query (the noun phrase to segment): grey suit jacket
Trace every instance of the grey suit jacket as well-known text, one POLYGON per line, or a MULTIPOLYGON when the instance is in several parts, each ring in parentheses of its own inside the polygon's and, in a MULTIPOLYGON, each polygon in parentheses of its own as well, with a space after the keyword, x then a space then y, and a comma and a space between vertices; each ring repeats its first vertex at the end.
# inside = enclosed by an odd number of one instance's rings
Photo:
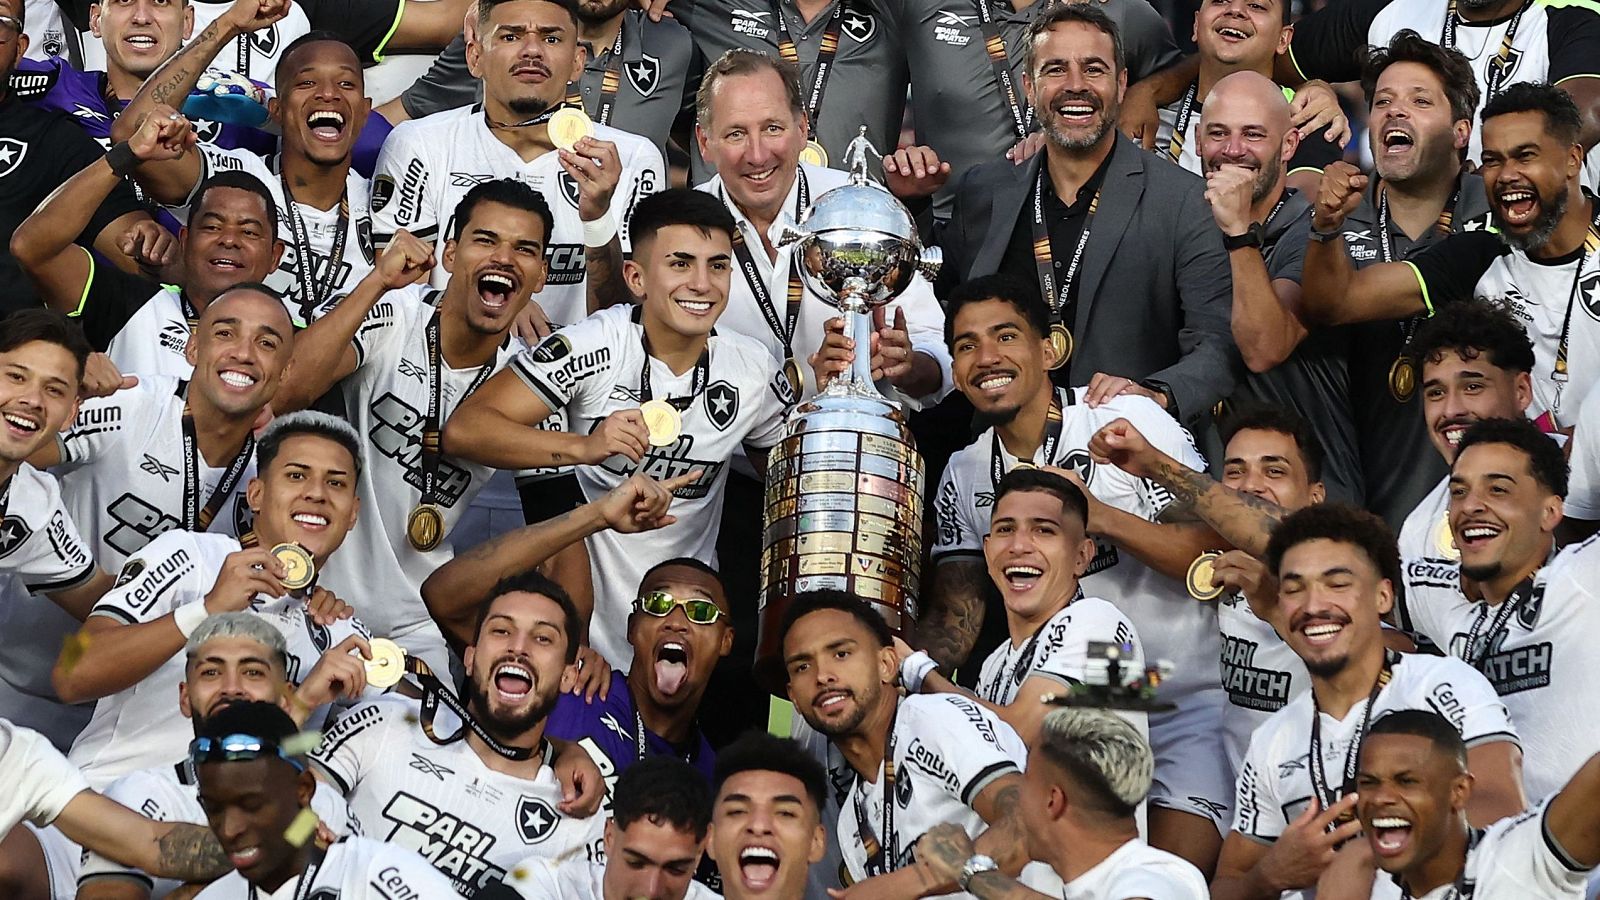
MULTIPOLYGON (((1208 415, 1217 402, 1231 394, 1244 369, 1231 335, 1230 315, 1232 291, 1230 264, 1204 195, 1204 180, 1118 136, 1084 255, 1073 331, 1076 345, 1068 373, 1072 385, 1084 385, 1097 371, 1165 384, 1177 399, 1180 418, 1190 425, 1208 415)), ((939 240, 950 272, 958 281, 997 272, 1016 228, 1035 185, 1045 156, 1042 151, 1023 167, 1002 159, 969 170, 957 181, 952 219, 941 228, 939 240)), ((1036 284, 1037 273, 1030 271, 1009 273, 1036 284)))

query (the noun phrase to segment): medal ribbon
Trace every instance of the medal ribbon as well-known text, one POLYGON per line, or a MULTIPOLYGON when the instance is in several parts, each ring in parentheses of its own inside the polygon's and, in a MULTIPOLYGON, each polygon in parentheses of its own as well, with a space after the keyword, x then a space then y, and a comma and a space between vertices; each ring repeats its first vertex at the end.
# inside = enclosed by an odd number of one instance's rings
POLYGON ((1046 167, 1041 165, 1033 201, 1033 247, 1038 279, 1042 294, 1050 310, 1051 323, 1066 326, 1066 320, 1075 305, 1075 296, 1072 289, 1080 269, 1083 255, 1090 236, 1091 228, 1101 194, 1099 187, 1091 199, 1074 251, 1058 292, 1055 287, 1054 266, 1049 232, 1044 219, 1044 191, 1051 189, 1046 183, 1046 167))
POLYGON ((309 325, 312 320, 312 312, 321 306, 333 292, 333 279, 344 256, 350 217, 348 186, 344 190, 339 201, 337 222, 329 259, 328 277, 319 282, 315 277, 314 268, 315 255, 311 246, 309 230, 306 226, 286 178, 280 174, 283 195, 287 212, 285 217, 289 225, 297 259, 297 275, 300 291, 298 304, 302 320, 309 325))
POLYGON ((1193 113, 1198 91, 1198 82, 1191 82, 1183 97, 1178 110, 1168 148, 1168 156, 1172 162, 1178 163, 1181 159, 1186 139, 1186 132, 1193 113))
POLYGON ((597 116, 598 123, 610 126, 620 86, 621 70, 623 63, 623 34, 626 18, 619 25, 618 31, 611 48, 611 54, 603 71, 597 116))
MULTIPOLYGON (((436 489, 442 453, 440 429, 442 424, 441 408, 443 363, 440 336, 440 312, 437 306, 438 291, 434 291, 427 297, 427 304, 436 306, 425 332, 427 341, 430 388, 426 417, 423 423, 420 461, 422 484, 420 506, 437 503, 436 489)), ((488 378, 494 367, 495 359, 491 358, 478 371, 458 402, 463 401, 488 378)))
MULTIPOLYGON (((709 343, 702 351, 694 367, 690 394, 685 397, 673 397, 663 399, 680 413, 685 411, 704 390, 709 380, 709 343)), ((647 334, 641 328, 641 341, 644 352, 644 360, 641 368, 640 383, 640 398, 641 404, 653 399, 650 370, 653 356, 647 334)))
POLYGON ((976 4, 986 51, 1000 91, 1002 100, 1010 112, 1015 133, 1019 140, 1026 138, 1032 123, 1031 109, 1025 104, 1022 94, 1018 91, 1009 63, 1005 41, 1000 32, 989 0, 977 0, 976 4))
POLYGON ((859 834, 866 857, 864 868, 866 876, 870 877, 892 871, 899 854, 895 853, 896 829, 894 824, 896 771, 894 756, 896 739, 895 716, 890 722, 883 761, 882 821, 884 835, 881 841, 872 830, 868 821, 864 804, 866 789, 858 773, 853 805, 859 834))
MULTIPOLYGON (((1046 419, 1046 432, 1042 444, 1044 465, 1052 465, 1062 432, 1064 415, 1061 397, 1063 390, 1058 388, 1052 395, 1046 419)), ((1003 448, 998 432, 992 433, 991 478, 993 486, 997 491, 1001 480, 1006 473, 1004 462, 1003 448)), ((1071 402, 1070 392, 1067 399, 1071 402)))
MULTIPOLYGON (((293 895, 293 900, 309 900, 315 885, 315 878, 325 859, 325 851, 314 844, 306 863, 305 867, 298 877, 296 884, 296 889, 293 895)), ((259 900, 256 886, 252 884, 249 891, 250 900, 259 900)))
POLYGON ((185 530, 203 532, 208 530, 215 516, 235 489, 247 465, 253 457, 255 441, 253 434, 247 434, 233 460, 229 463, 217 485, 202 507, 199 503, 199 471, 203 464, 199 449, 192 415, 186 402, 182 416, 182 433, 184 453, 184 464, 183 526, 185 530))
MULTIPOLYGON (((1449 890, 1438 900, 1471 900, 1475 892, 1475 884, 1468 883, 1466 879, 1466 861, 1474 851, 1482 839, 1486 830, 1482 828, 1469 828, 1467 845, 1461 869, 1449 890)), ((1399 876, 1395 876, 1401 891, 1401 900, 1415 900, 1408 885, 1400 881, 1399 876)))
MULTIPOLYGON (((645 726, 635 701, 634 717, 636 726, 635 739, 637 756, 636 761, 643 761, 648 755, 645 726)), ((693 751, 684 754, 684 762, 688 763, 692 762, 693 751)))
MULTIPOLYGON (((796 261, 791 254, 786 295, 785 317, 780 320, 769 285, 764 278, 744 237, 742 228, 736 228, 732 240, 735 255, 744 278, 769 328, 780 343, 784 345, 788 359, 793 357, 793 338, 803 299, 804 289, 796 261)), ((809 184, 803 168, 797 166, 797 200, 794 220, 799 222, 810 202, 809 184)))
MULTIPOLYGON (((1313 791, 1324 810, 1337 803, 1341 797, 1354 791, 1357 773, 1360 747, 1370 724, 1373 707, 1383 687, 1388 684, 1392 676, 1391 666, 1393 661, 1390 651, 1385 651, 1384 661, 1367 699, 1359 726, 1348 747, 1343 766, 1343 783, 1337 792, 1328 786, 1322 752, 1320 720, 1320 709, 1313 694, 1313 715, 1310 740, 1309 771, 1313 791)), ((1329 823, 1330 832, 1339 823, 1329 823)))
POLYGON ((486 108, 480 104, 479 108, 483 110, 486 124, 491 130, 527 127, 545 124, 565 105, 575 105, 581 108, 581 99, 570 96, 563 103, 554 105, 540 114, 528 119, 513 123, 499 123, 489 118, 486 108))
POLYGON ((468 728, 494 752, 503 758, 518 761, 532 758, 536 751, 542 751, 545 765, 550 765, 553 749, 547 740, 541 739, 539 748, 512 747, 504 744, 488 732, 476 719, 457 695, 444 685, 427 664, 418 657, 407 654, 404 658, 405 670, 416 677, 423 691, 419 723, 426 736, 435 743, 442 745, 462 740, 468 728), (451 710, 465 725, 453 735, 441 738, 435 734, 434 722, 438 708, 441 704, 451 710))
MULTIPOLYGON (((1512 52, 1514 40, 1523 15, 1533 4, 1532 0, 1525 0, 1510 20, 1495 58, 1489 65, 1485 74, 1486 88, 1484 95, 1485 102, 1497 95, 1506 76, 1506 68, 1512 52)), ((1457 31, 1463 21, 1458 11, 1456 0, 1450 0, 1439 44, 1447 49, 1457 49, 1457 31)))
POLYGON ((1464 660, 1482 673, 1489 658, 1491 643, 1506 627, 1512 615, 1516 613, 1531 594, 1534 579, 1530 576, 1519 583, 1495 611, 1492 623, 1489 616, 1489 604, 1482 602, 1468 634, 1464 660), (1487 631, 1483 626, 1488 623, 1487 631))
POLYGON ((14 475, 7 478, 4 484, 0 486, 0 523, 4 520, 8 511, 10 495, 14 479, 14 475))
MULTIPOLYGON (((1379 240, 1380 260, 1385 263, 1394 262, 1396 258, 1392 233, 1390 229, 1390 214, 1386 187, 1380 187, 1377 220, 1377 228, 1379 240)), ((1442 210, 1434 226, 1434 230, 1441 235, 1447 235, 1452 232, 1454 212, 1460 195, 1459 178, 1457 186, 1442 210)), ((1409 344, 1422 317, 1414 316, 1400 323, 1402 335, 1402 346, 1401 355, 1404 356, 1405 348, 1409 344)))
POLYGON ((1569 342, 1573 308, 1577 297, 1584 268, 1591 254, 1600 251, 1600 201, 1590 196, 1593 212, 1589 228, 1576 266, 1564 316, 1561 335, 1551 376, 1555 389, 1555 396, 1550 413, 1552 417, 1559 413, 1563 391, 1569 378, 1569 342))
MULTIPOLYGON (((839 45, 841 23, 849 0, 838 0, 823 35, 812 76, 802 92, 808 124, 808 139, 816 141, 817 125, 826 84, 831 73, 839 45)), ((787 23, 781 0, 773 0, 771 7, 778 31, 780 57, 798 67, 800 63, 797 49, 787 23)))

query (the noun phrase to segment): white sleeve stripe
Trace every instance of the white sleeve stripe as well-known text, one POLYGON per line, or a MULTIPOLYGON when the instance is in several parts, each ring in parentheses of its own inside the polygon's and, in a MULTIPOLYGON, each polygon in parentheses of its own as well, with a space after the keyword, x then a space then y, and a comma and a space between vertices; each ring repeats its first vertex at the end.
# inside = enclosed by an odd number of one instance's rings
POLYGON ((65 590, 77 587, 90 581, 96 572, 96 567, 94 561, 87 562, 82 570, 66 578, 51 582, 27 583, 27 589, 33 593, 48 593, 65 590))
POLYGON ((1540 817, 1540 832, 1546 847, 1558 862, 1569 871, 1576 873, 1585 873, 1590 871, 1595 867, 1585 865, 1577 861, 1560 843, 1549 827, 1549 807, 1547 803, 1540 817))
POLYGON ((93 883, 112 882, 132 883, 143 887, 148 891, 153 889, 155 880, 140 870, 124 870, 112 872, 97 872, 80 875, 77 882, 80 890, 85 886, 93 883))
POLYGON ((106 606, 97 606, 90 611, 89 616, 101 616, 116 619, 120 621, 124 624, 131 625, 140 624, 138 620, 128 613, 118 608, 106 606))
POLYGON ((1520 749, 1521 745, 1518 736, 1512 732, 1498 731, 1463 740, 1468 750, 1487 744, 1503 741, 1508 742, 1520 749))
POLYGON ((551 388, 542 378, 523 363, 520 356, 511 360, 510 367, 517 375, 521 381, 540 398, 553 413, 565 408, 570 401, 561 399, 558 393, 551 388))
POLYGON ((1008 774, 1019 773, 1017 765, 1009 759, 996 762, 982 770, 964 787, 961 793, 961 799, 964 804, 971 807, 978 794, 992 782, 1008 774))
POLYGON ((336 772, 329 766, 316 759, 312 758, 308 761, 315 767, 316 771, 326 776, 339 791, 343 795, 348 795, 353 788, 336 772))

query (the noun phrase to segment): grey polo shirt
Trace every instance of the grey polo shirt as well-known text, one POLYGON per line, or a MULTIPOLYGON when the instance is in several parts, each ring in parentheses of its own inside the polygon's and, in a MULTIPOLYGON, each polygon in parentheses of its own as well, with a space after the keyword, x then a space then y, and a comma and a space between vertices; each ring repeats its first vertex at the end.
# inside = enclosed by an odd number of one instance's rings
MULTIPOLYGON (((1420 390, 1405 404, 1395 401, 1389 390, 1389 372, 1413 326, 1410 320, 1363 323, 1351 327, 1349 364, 1351 397, 1368 508, 1385 518, 1397 532, 1412 509, 1447 475, 1448 467, 1430 442, 1423 417, 1420 390)), ((1375 177, 1360 206, 1347 217, 1342 228, 1347 252, 1357 269, 1383 261, 1377 228, 1377 189, 1380 182, 1375 177)), ((1488 206, 1481 176, 1464 174, 1459 181, 1459 192, 1451 224, 1452 232, 1464 231, 1467 223, 1488 215, 1488 206)), ((1396 259, 1404 259, 1443 237, 1432 228, 1419 241, 1412 241, 1391 220, 1389 229, 1396 259)))
MULTIPOLYGON (((783 15, 800 61, 802 93, 811 81, 824 35, 838 2, 849 2, 840 24, 839 47, 824 90, 815 127, 832 167, 841 167, 846 147, 859 135, 860 125, 867 125, 867 137, 880 153, 891 153, 898 144, 905 105, 908 78, 904 48, 892 15, 890 0, 836 0, 807 23, 802 20, 793 0, 671 0, 668 10, 689 29, 706 62, 714 61, 729 49, 743 48, 778 56, 780 39, 776 16, 783 15)), ((693 182, 702 183, 715 173, 695 152, 693 182)), ((871 160, 873 176, 882 178, 880 160, 871 160)))
MULTIPOLYGON (((616 104, 609 125, 650 139, 665 154, 674 123, 681 114, 692 117, 695 95, 705 66, 687 29, 670 17, 654 23, 640 9, 624 12, 622 61, 616 104)), ((465 59, 465 41, 459 34, 436 60, 431 68, 402 94, 402 103, 412 119, 478 102, 481 97, 481 82, 469 73, 465 59)), ((612 57, 613 46, 593 47, 579 85, 587 114, 598 119, 602 81, 612 57)))
MULTIPOLYGON (((956 174, 1000 156, 1018 140, 1013 115, 986 52, 977 2, 989 2, 1005 45, 1016 91, 1022 91, 1023 61, 1027 29, 1048 0, 1036 0, 1016 11, 1009 0, 899 0, 899 29, 912 79, 911 103, 918 143, 930 145, 956 174)), ((1130 84, 1175 63, 1182 57, 1166 23, 1147 0, 1104 0, 1095 4, 1117 24, 1124 44, 1130 84)), ((941 191, 935 202, 940 214, 948 214, 949 191, 941 191)))

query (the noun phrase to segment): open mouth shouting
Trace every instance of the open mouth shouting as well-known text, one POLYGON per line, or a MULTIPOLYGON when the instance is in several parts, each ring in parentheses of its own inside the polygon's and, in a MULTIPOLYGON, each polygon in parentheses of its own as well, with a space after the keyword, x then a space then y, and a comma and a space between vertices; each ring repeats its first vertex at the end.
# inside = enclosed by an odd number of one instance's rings
POLYGON ((479 274, 476 284, 480 301, 491 313, 498 314, 508 309, 518 283, 517 278, 511 273, 498 269, 485 271, 479 274))
POLYGON ((1502 221, 1514 227, 1530 226, 1537 220, 1541 205, 1538 194, 1532 188, 1520 185, 1501 188, 1496 195, 1496 201, 1502 221))
POLYGON ((1043 569, 1030 565, 1014 563, 1006 566, 1002 569, 1002 574, 1008 588, 1015 592, 1025 592, 1030 591, 1039 585, 1044 574, 1043 569))
POLYGON ((669 640, 660 644, 656 650, 654 668, 657 689, 664 696, 669 698, 678 694, 686 683, 688 673, 689 651, 687 644, 676 640, 669 640))
POLYGON ((1391 125, 1382 131, 1380 141, 1383 155, 1399 155, 1410 151, 1416 145, 1415 136, 1408 128, 1397 125, 1391 125))
POLYGON ((314 110, 307 116, 306 123, 312 137, 318 141, 331 144, 336 143, 343 137, 346 129, 347 119, 343 113, 335 110, 314 110))
POLYGON ((9 435, 24 440, 33 439, 43 427, 43 420, 35 415, 16 411, 6 410, 3 415, 6 431, 9 435))
POLYGON ((529 698, 534 683, 531 671, 528 667, 520 663, 507 661, 500 664, 494 669, 492 679, 495 692, 502 701, 509 704, 518 704, 529 698))
POLYGON ((1373 817, 1370 821, 1370 836, 1369 841, 1375 854, 1387 858, 1396 857, 1405 850, 1411 837, 1412 824, 1409 819, 1393 815, 1373 817))
POLYGON ((757 845, 752 845, 744 848, 740 853, 738 859, 739 876, 745 888, 751 891, 758 892, 766 890, 774 884, 779 868, 780 858, 778 852, 775 848, 757 845))

